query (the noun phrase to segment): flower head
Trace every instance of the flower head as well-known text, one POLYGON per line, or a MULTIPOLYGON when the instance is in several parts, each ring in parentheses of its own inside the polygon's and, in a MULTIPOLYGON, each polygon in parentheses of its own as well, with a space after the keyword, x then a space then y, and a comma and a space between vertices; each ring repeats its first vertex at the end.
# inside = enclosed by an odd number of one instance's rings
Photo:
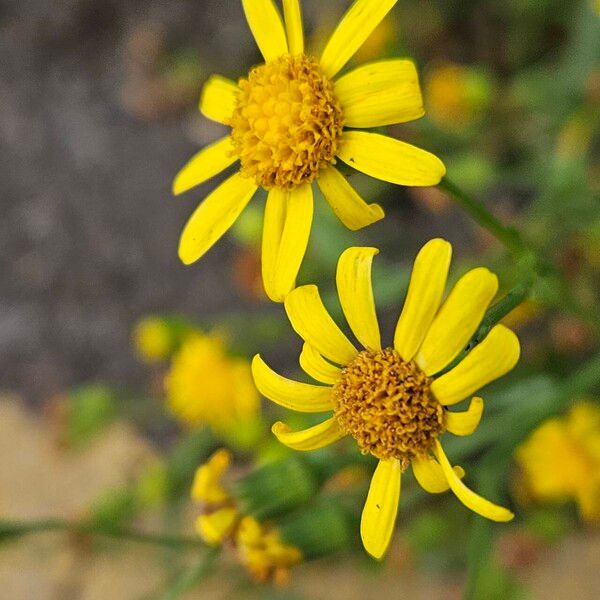
POLYGON ((207 424, 220 433, 235 432, 236 427, 250 424, 256 418, 259 408, 259 399, 253 384, 249 364, 243 359, 233 357, 228 354, 223 340, 216 335, 203 335, 197 333, 189 336, 173 359, 171 367, 165 381, 169 408, 185 424, 195 426, 202 424, 207 424))
POLYGON ((287 584, 289 568, 301 561, 303 555, 298 548, 283 541, 277 529, 272 525, 259 522, 254 518, 241 513, 223 481, 231 465, 231 455, 226 449, 219 449, 196 472, 191 494, 193 499, 202 505, 202 513, 196 521, 197 532, 206 543, 213 546, 225 545, 233 550, 237 558, 255 581, 262 583, 273 581, 278 584, 287 584))
POLYGON ((319 59, 305 52, 302 21, 299 0, 283 0, 284 20, 272 0, 241 0, 248 22, 265 61, 236 83, 215 75, 205 84, 199 108, 206 117, 231 127, 230 133, 195 155, 176 177, 173 186, 174 194, 181 194, 211 178, 239 161, 239 170, 216 189, 197 209, 184 228, 179 247, 180 258, 187 264, 195 262, 230 228, 260 187, 269 191, 264 218, 262 253, 262 274, 265 290, 272 300, 281 302, 292 289, 307 247, 313 216, 313 194, 311 183, 315 180, 334 212, 347 227, 356 230, 380 220, 385 214, 379 205, 365 203, 335 166, 338 159, 373 177, 399 185, 428 186, 437 184, 445 173, 444 164, 432 154, 403 142, 378 134, 359 130, 415 120, 424 115, 423 103, 416 69, 412 61, 396 59, 370 63, 338 77, 339 73, 395 4, 397 0, 356 0, 335 29, 319 59))
POLYGON ((549 419, 536 429, 517 451, 516 458, 525 476, 525 484, 533 499, 543 502, 561 502, 575 500, 584 519, 590 521, 600 521, 600 407, 586 400, 575 405, 566 416, 549 419))
POLYGON ((411 466, 417 480, 426 491, 437 493, 451 489, 467 507, 494 521, 509 521, 513 516, 511 512, 477 495, 460 481, 465 472, 459 467, 452 467, 438 439, 446 431, 461 436, 471 434, 479 424, 483 409, 483 399, 474 397, 465 412, 450 412, 450 408, 514 367, 520 354, 518 338, 508 329, 499 324, 455 366, 448 368, 467 346, 497 292, 498 278, 485 268, 476 268, 464 275, 443 301, 452 247, 444 240, 434 239, 423 247, 416 258, 405 303, 397 324, 392 347, 382 346, 371 283, 371 264, 377 250, 373 248, 349 248, 339 259, 337 273, 338 292, 343 311, 354 334, 364 349, 359 351, 329 316, 315 286, 302 286, 291 292, 285 300, 285 307, 292 326, 305 342, 300 358, 300 366, 311 377, 324 385, 304 384, 287 379, 273 372, 258 355, 253 359, 252 370, 259 391, 270 400, 292 410, 313 413, 332 411, 331 418, 304 431, 294 432, 284 423, 275 423, 273 432, 282 443, 296 450, 311 450, 321 448, 347 435, 355 439, 361 451, 378 459, 362 516, 361 533, 366 550, 377 559, 384 555, 392 535, 398 507, 402 471, 411 466))
POLYGON ((173 334, 167 322, 163 319, 155 317, 147 317, 140 320, 135 327, 132 336, 133 346, 138 356, 145 362, 150 364, 164 360, 169 356, 173 349, 173 334))

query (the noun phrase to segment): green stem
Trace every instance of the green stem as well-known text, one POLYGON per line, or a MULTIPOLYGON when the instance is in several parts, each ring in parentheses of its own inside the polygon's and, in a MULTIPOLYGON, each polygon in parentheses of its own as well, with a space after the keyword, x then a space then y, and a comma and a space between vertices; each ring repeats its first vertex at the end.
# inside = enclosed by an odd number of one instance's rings
POLYGON ((444 178, 439 184, 440 188, 448 192, 458 205, 481 226, 489 232, 510 251, 517 262, 517 265, 531 285, 542 277, 547 279, 560 294, 560 307, 583 320, 596 332, 600 332, 600 327, 597 319, 593 318, 589 311, 582 307, 575 297, 569 284, 564 278, 559 268, 545 257, 542 253, 526 241, 520 231, 516 229, 503 224, 486 209, 485 205, 468 194, 448 178, 444 178))
POLYGON ((446 177, 439 183, 440 187, 449 193, 457 204, 479 224, 488 231, 516 256, 521 256, 530 253, 530 249, 523 239, 519 231, 513 228, 505 226, 488 211, 484 205, 466 193, 459 187, 446 177))
POLYGON ((204 548, 205 544, 197 538, 182 536, 147 533, 120 527, 95 524, 91 523, 75 523, 59 519, 47 519, 39 521, 23 522, 16 522, 8 521, 0 522, 0 539, 5 538, 21 537, 26 535, 54 531, 62 531, 79 534, 98 535, 142 543, 178 548, 187 547, 204 548))

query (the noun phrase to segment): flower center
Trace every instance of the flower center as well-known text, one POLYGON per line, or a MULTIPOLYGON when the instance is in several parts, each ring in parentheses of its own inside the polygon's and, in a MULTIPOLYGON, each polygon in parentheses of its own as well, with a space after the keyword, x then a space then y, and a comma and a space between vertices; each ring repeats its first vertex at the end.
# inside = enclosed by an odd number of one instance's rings
POLYGON ((240 89, 231 122, 233 146, 241 161, 241 172, 248 177, 254 177, 258 185, 268 189, 275 187, 289 189, 314 180, 320 170, 334 163, 343 124, 341 107, 334 94, 332 83, 323 75, 316 59, 303 55, 286 55, 251 70, 247 79, 241 79, 239 83, 240 89))
POLYGON ((341 377, 334 386, 334 414, 341 426, 355 438, 363 454, 369 453, 380 459, 400 458, 405 469, 412 458, 423 456, 432 446, 435 440, 444 428, 444 409, 430 392, 431 380, 412 362, 404 362, 396 350, 389 348, 382 351, 363 351, 343 369, 341 377))

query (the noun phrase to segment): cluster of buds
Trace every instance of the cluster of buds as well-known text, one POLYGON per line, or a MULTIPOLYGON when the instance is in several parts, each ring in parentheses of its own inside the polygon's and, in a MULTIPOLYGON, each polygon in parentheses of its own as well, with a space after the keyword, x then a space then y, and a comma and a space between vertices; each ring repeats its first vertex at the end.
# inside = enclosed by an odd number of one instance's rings
POLYGON ((252 516, 246 515, 241 512, 235 499, 224 485, 223 481, 231 464, 231 454, 226 450, 220 449, 211 456, 206 463, 198 468, 192 489, 192 498, 201 504, 202 512, 196 522, 197 531, 203 540, 208 544, 230 549, 254 580, 261 583, 273 582, 279 585, 285 585, 289 577, 289 569, 302 560, 302 552, 294 546, 284 543, 277 528, 270 524, 260 522, 252 516))

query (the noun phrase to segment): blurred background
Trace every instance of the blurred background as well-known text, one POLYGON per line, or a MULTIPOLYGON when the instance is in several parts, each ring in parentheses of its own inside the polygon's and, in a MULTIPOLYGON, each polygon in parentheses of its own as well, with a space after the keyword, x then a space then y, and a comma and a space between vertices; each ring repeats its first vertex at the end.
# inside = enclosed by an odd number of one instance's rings
MULTIPOLYGON (((282 415, 245 388, 245 413, 232 425, 192 407, 209 393, 211 372, 244 366, 260 350, 279 371, 293 375, 300 346, 280 306, 268 302, 261 289, 259 255, 263 197, 252 203, 231 232, 198 263, 185 268, 176 256, 179 234, 188 216, 216 182, 210 182, 178 199, 171 196, 172 177, 198 149, 223 134, 223 128, 201 117, 197 109, 201 86, 215 71, 236 80, 261 60, 238 1, 215 0, 1 0, 0 5, 0 458, 0 521, 55 517, 193 536, 198 507, 187 501, 194 471, 220 445, 236 455, 231 475, 236 501, 259 520, 252 489, 281 469, 319 483, 264 515, 305 558, 286 575, 290 586, 260 585, 230 556, 221 556, 204 571, 194 566, 196 548, 94 538, 83 533, 47 533, 16 540, 0 528, 0 598, 22 600, 110 598, 129 600, 164 598, 461 598, 475 543, 472 517, 452 498, 403 500, 397 534, 387 563, 376 567, 360 552, 357 521, 371 464, 355 456, 322 454, 298 463, 269 440, 268 425, 282 415), (357 501, 338 515, 336 498, 356 494, 357 501), (305 539, 323 526, 323 539, 305 539)), ((515 524, 497 531, 478 598, 597 599, 600 594, 600 423, 597 385, 568 392, 569 378, 597 351, 600 299, 600 6, 596 0, 471 0, 462 2, 401 0, 354 58, 355 65, 387 56, 410 56, 418 66, 428 115, 420 121, 390 128, 390 134, 434 152, 446 162, 449 176, 505 222, 517 227, 558 270, 535 284, 530 299, 506 318, 520 336, 525 355, 515 373, 489 390, 489 426, 471 446, 456 448, 475 475, 500 438, 511 406, 533 406, 520 437, 507 451, 497 479, 519 515, 515 524)), ((351 181, 367 198, 384 206, 387 219, 358 233, 347 232, 320 198, 308 255, 298 281, 320 283, 327 304, 336 312, 333 282, 337 257, 349 245, 373 245, 382 249, 375 266, 375 289, 383 330, 390 340, 415 254, 428 238, 442 236, 454 243, 454 279, 476 264, 496 270, 504 293, 519 282, 521 267, 440 190, 392 187, 356 174, 351 181)), ((303 0, 308 47, 317 55, 350 2, 303 0)))

